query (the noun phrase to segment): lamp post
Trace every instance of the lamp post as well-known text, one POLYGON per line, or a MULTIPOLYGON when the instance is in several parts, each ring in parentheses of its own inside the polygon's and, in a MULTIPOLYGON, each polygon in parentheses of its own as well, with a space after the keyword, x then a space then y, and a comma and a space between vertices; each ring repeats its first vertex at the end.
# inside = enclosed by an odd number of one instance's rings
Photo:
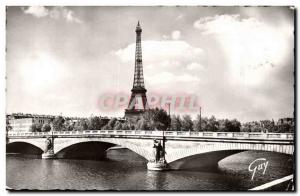
POLYGON ((201 115, 201 106, 200 109, 200 120, 199 118, 200 126, 200 131, 202 131, 202 126, 201 122, 202 124, 201 115))
MULTIPOLYGON (((163 131, 163 151, 164 149, 163 157, 165 161, 165 142, 164 129, 163 131)), ((170 112, 170 103, 166 104, 168 105, 168 114, 170 119, 171 119, 170 112)), ((167 128, 170 128, 170 124, 169 127, 167 128)))
POLYGON ((52 122, 50 126, 51 128, 51 145, 54 152, 54 127, 52 122))

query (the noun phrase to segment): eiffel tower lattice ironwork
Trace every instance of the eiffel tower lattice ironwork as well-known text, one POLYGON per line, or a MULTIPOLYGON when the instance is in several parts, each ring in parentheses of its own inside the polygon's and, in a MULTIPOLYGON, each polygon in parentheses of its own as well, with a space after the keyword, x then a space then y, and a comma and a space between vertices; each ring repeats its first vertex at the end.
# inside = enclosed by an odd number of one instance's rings
POLYGON ((125 111, 125 118, 129 118, 141 115, 148 107, 146 94, 147 90, 145 88, 143 73, 142 54, 141 37, 142 29, 139 22, 138 23, 135 30, 136 34, 136 42, 135 61, 135 65, 134 76, 133 87, 131 91, 131 97, 127 108, 125 111))

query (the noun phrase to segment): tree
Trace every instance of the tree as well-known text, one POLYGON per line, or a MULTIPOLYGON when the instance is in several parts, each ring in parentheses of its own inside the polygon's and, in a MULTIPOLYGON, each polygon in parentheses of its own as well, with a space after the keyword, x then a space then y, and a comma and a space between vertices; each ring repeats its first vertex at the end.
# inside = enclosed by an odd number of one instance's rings
POLYGON ((271 120, 264 120, 260 121, 261 126, 265 132, 276 132, 276 128, 274 120, 272 118, 272 122, 271 120))
POLYGON ((68 122, 70 123, 65 124, 65 130, 68 131, 76 130, 75 125, 77 123, 73 122, 68 122))
POLYGON ((205 117, 201 119, 201 126, 203 131, 205 132, 210 131, 209 128, 208 122, 209 122, 208 118, 206 117, 205 117))
POLYGON ((175 116, 177 115, 172 115, 171 120, 171 130, 176 131, 180 131, 182 126, 182 121, 179 115, 175 116))
POLYGON ((276 126, 278 127, 277 132, 282 133, 289 133, 293 132, 293 128, 292 125, 288 124, 283 124, 276 126))
POLYGON ((122 122, 122 130, 130 130, 130 125, 129 127, 128 122, 124 122, 123 124, 122 122))
POLYGON ((263 127, 261 127, 259 122, 255 121, 248 123, 250 124, 250 128, 251 132, 263 132, 263 127))
POLYGON ((251 125, 248 121, 247 123, 244 123, 242 129, 241 127, 242 130, 240 131, 245 132, 251 132, 251 125))
POLYGON ((220 120, 219 123, 219 131, 224 132, 238 132, 242 131, 240 129, 241 125, 239 121, 235 120, 237 119, 231 120, 226 119, 224 120, 220 120))
POLYGON ((9 120, 6 120, 6 133, 7 133, 12 130, 12 126, 10 125, 9 120))
POLYGON ((107 129, 109 130, 113 130, 115 125, 117 121, 117 118, 111 118, 108 123, 107 125, 107 129))
POLYGON ((149 130, 150 129, 149 125, 143 117, 142 118, 138 120, 136 128, 138 130, 149 130))
POLYGON ((75 130, 80 131, 87 130, 88 128, 88 124, 87 120, 83 119, 81 119, 81 120, 75 123, 74 128, 75 130))
POLYGON ((159 130, 165 130, 170 126, 171 120, 169 116, 165 110, 156 108, 154 109, 150 109, 146 111, 143 115, 143 117, 145 120, 150 130, 158 129, 159 130))
POLYGON ((71 131, 75 129, 74 124, 70 119, 66 120, 65 120, 63 125, 61 131, 71 131))
POLYGON ((54 131, 62 131, 64 128, 64 124, 65 120, 62 116, 58 116, 56 117, 55 117, 52 123, 53 123, 53 127, 54 131))
POLYGON ((211 116, 208 120, 206 127, 206 130, 209 131, 214 132, 218 130, 219 124, 216 120, 217 119, 213 116, 211 116))
POLYGON ((107 124, 100 129, 102 130, 110 130, 107 124))
POLYGON ((137 123, 138 121, 141 117, 136 117, 132 118, 126 119, 128 120, 123 123, 125 123, 124 127, 125 125, 126 130, 136 130, 137 123))
POLYGON ((99 117, 96 116, 94 117, 89 118, 88 123, 88 129, 91 130, 99 130, 106 124, 104 120, 99 117))
POLYGON ((42 132, 49 132, 51 130, 51 126, 47 123, 43 124, 43 125, 41 129, 42 132))
POLYGON ((234 119, 230 121, 231 123, 231 127, 230 131, 233 132, 240 132, 241 130, 241 124, 238 120, 234 119))
POLYGON ((228 119, 222 119, 218 121, 219 125, 219 130, 217 131, 224 132, 228 132, 227 128, 225 124, 227 123, 228 119))
POLYGON ((42 125, 37 123, 35 123, 31 125, 29 131, 32 132, 41 132, 42 125))
POLYGON ((122 123, 120 121, 116 121, 115 125, 114 126, 114 130, 122 130, 122 123))
POLYGON ((190 115, 184 115, 182 121, 182 130, 185 131, 193 131, 193 122, 190 115))
POLYGON ((200 122, 200 115, 197 115, 196 121, 195 119, 193 122, 193 127, 194 131, 203 131, 203 121, 201 117, 201 125, 200 122))

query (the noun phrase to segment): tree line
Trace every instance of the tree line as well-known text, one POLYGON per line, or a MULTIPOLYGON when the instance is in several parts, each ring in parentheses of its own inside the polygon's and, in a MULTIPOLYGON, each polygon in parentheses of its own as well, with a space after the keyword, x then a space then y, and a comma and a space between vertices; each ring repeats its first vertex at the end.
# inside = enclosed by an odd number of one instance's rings
POLYGON ((293 126, 287 124, 279 125, 275 125, 274 121, 266 121, 246 123, 242 126, 240 122, 236 119, 217 119, 213 116, 209 117, 202 117, 200 121, 200 114, 193 120, 190 115, 175 115, 169 116, 165 110, 156 108, 147 110, 143 115, 134 119, 126 120, 120 120, 116 118, 107 119, 95 116, 89 118, 81 119, 77 121, 67 120, 60 116, 55 117, 50 123, 42 124, 34 124, 30 127, 30 131, 35 132, 49 132, 53 127, 53 131, 72 131, 95 130, 159 130, 182 131, 224 132, 293 132, 293 126))

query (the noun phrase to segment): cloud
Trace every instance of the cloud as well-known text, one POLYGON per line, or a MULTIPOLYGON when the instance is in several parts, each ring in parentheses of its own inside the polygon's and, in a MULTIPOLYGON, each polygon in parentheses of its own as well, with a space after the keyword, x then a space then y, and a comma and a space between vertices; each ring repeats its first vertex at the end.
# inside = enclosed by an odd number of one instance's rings
POLYGON ((193 82, 198 82, 199 80, 199 78, 195 76, 185 73, 176 75, 170 72, 159 72, 159 73, 149 76, 145 77, 147 78, 147 82, 151 85, 155 85, 168 84, 172 83, 175 84, 178 82, 184 82, 188 83, 193 82))
POLYGON ((55 57, 42 52, 32 56, 28 56, 24 59, 21 67, 19 68, 18 73, 20 74, 19 77, 22 81, 25 81, 23 83, 26 87, 27 91, 31 91, 35 92, 39 89, 46 89, 51 87, 55 87, 59 82, 59 80, 66 76, 66 70, 62 63, 58 61, 55 57))
POLYGON ((64 7, 56 7, 52 9, 49 14, 50 17, 56 19, 64 18, 67 22, 83 23, 82 22, 79 18, 78 18, 74 16, 74 12, 73 11, 68 9, 64 7))
POLYGON ((163 39, 170 39, 170 36, 168 35, 163 35, 163 37, 162 35, 163 39))
POLYGON ((179 20, 183 18, 184 15, 183 14, 179 14, 175 19, 175 20, 179 20))
POLYGON ((221 46, 228 61, 228 70, 232 76, 233 82, 242 82, 247 85, 254 86, 260 85, 273 70, 273 68, 282 64, 282 61, 287 54, 291 45, 288 40, 292 34, 293 28, 288 29, 291 31, 284 30, 283 27, 278 26, 275 28, 253 17, 243 18, 239 15, 216 15, 214 16, 204 17, 194 22, 194 28, 198 29, 203 36, 209 36, 214 38, 221 46))
MULTIPOLYGON (((148 40, 142 42, 143 54, 143 60, 147 62, 155 62, 165 60, 185 60, 199 58, 201 55, 203 51, 201 48, 194 47, 184 41, 174 40, 168 40, 158 41, 148 40)), ((135 43, 133 43, 124 48, 125 49, 120 49, 114 53, 124 62, 130 62, 135 59, 132 58, 135 52, 135 43)))
POLYGON ((179 40, 181 37, 181 32, 178 30, 174 30, 176 31, 172 31, 170 35, 162 35, 162 38, 166 40, 172 39, 175 40, 179 40))
POLYGON ((38 18, 44 17, 49 15, 49 10, 43 6, 33 6, 29 7, 27 9, 23 8, 22 9, 25 14, 30 14, 38 18))
MULTIPOLYGON (((147 40, 142 42, 143 54, 143 59, 145 71, 145 77, 147 85, 155 87, 159 86, 159 84, 167 84, 171 85, 176 84, 176 82, 184 83, 195 82, 199 82, 200 75, 196 72, 192 72, 186 68, 190 64, 194 63, 198 66, 200 63, 202 57, 203 59, 203 51, 201 48, 195 47, 184 41, 180 40, 165 40, 159 41, 147 40)), ((135 44, 133 43, 126 47, 118 50, 114 52, 116 56, 118 56, 122 63, 132 64, 134 62, 135 44)))
POLYGON ((186 68, 189 70, 193 70, 204 69, 204 66, 198 63, 194 62, 190 63, 192 64, 188 64, 186 68))
POLYGON ((177 30, 175 31, 173 31, 172 34, 172 39, 176 40, 180 39, 181 35, 181 32, 177 30))
POLYGON ((29 14, 38 18, 47 17, 49 17, 55 19, 65 19, 67 22, 82 23, 82 20, 81 20, 75 16, 73 11, 67 8, 63 7, 59 7, 47 8, 43 6, 31 6, 27 8, 25 8, 23 7, 22 9, 25 14, 29 14))

